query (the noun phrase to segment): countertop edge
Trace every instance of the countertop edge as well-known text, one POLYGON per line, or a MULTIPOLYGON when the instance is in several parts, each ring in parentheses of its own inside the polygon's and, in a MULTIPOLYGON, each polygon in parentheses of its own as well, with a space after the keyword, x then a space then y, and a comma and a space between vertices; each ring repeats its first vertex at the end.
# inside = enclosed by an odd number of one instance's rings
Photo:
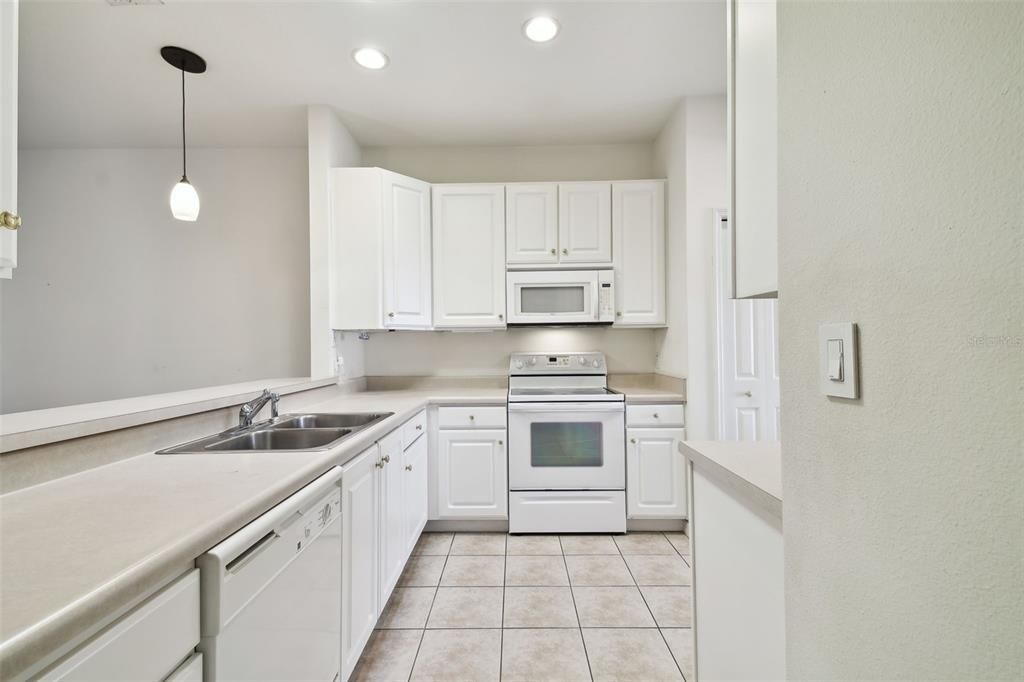
MULTIPOLYGON (((469 396, 440 395, 426 396, 411 406, 396 410, 392 416, 359 432, 349 440, 324 453, 288 478, 252 497, 248 504, 236 508, 161 551, 153 553, 67 605, 0 642, 0 679, 21 679, 39 673, 88 641, 94 636, 157 591, 193 563, 198 556, 296 492, 334 466, 344 466, 381 437, 393 431, 414 415, 432 405, 480 405, 501 406, 507 404, 507 397, 469 396), (56 642, 51 647, 41 642, 56 642)), ((149 452, 139 457, 156 456, 149 452)))
POLYGON ((781 520, 783 516, 783 502, 781 498, 750 477, 728 467, 714 458, 702 452, 697 444, 685 441, 678 445, 679 451, 697 466, 721 483, 727 486, 732 490, 745 497, 755 505, 781 520))

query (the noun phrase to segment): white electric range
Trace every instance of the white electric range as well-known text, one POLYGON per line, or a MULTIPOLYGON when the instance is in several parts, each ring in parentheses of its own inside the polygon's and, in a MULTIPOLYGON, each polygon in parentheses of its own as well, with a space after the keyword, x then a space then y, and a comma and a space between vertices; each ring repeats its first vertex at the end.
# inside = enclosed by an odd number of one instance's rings
POLYGON ((510 359, 508 407, 509 509, 509 533, 626 532, 625 471, 625 396, 607 389, 607 365, 603 353, 516 353, 510 359))

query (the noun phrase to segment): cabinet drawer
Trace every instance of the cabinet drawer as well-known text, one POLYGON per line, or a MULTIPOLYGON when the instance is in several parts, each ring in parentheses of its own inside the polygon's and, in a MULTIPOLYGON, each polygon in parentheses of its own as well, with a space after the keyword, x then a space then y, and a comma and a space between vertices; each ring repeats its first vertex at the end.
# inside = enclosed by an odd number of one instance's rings
POLYGON ((165 682, 203 682, 203 653, 196 653, 181 665, 167 678, 165 682))
POLYGON ((421 436, 426 432, 426 411, 423 410, 405 423, 402 428, 403 440, 403 449, 407 449, 421 436))
POLYGON ((47 680, 126 682, 156 681, 165 679, 200 641, 199 616, 199 570, 193 570, 164 589, 124 617, 61 664, 41 678, 47 680))
POLYGON ((506 428, 507 410, 503 407, 491 406, 493 407, 439 407, 439 428, 457 428, 461 429, 474 428, 506 428))
POLYGON ((662 426, 681 427, 685 425, 684 418, 684 406, 680 404, 656 404, 654 405, 627 405, 626 422, 627 427, 653 427, 662 426))

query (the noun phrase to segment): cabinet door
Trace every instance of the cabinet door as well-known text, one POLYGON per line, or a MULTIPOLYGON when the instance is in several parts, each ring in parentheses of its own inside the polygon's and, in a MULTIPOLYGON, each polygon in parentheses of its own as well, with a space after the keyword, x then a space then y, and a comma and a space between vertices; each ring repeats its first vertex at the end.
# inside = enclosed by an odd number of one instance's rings
POLYGON ((342 614, 341 633, 342 679, 347 679, 355 667, 376 623, 378 615, 378 583, 377 576, 378 544, 377 465, 379 461, 378 446, 376 444, 343 467, 341 482, 342 560, 342 614))
POLYGON ((550 264, 558 262, 558 198, 557 183, 543 184, 519 184, 506 186, 506 247, 507 263, 512 265, 531 264, 550 264))
POLYGON ((403 458, 403 469, 405 496, 405 508, 404 512, 406 555, 410 554, 426 524, 428 513, 428 494, 427 463, 428 439, 424 434, 405 450, 403 458))
POLYGON ((559 213, 559 247, 560 263, 608 264, 612 262, 611 197, 611 184, 598 182, 559 183, 558 209, 559 213))
POLYGON ((612 222, 616 259, 615 296, 616 313, 614 325, 619 326, 649 326, 664 325, 666 321, 665 290, 665 257, 664 183, 660 181, 618 182, 612 185, 612 222))
MULTIPOLYGON (((17 217, 17 149, 18 37, 18 1, 0 3, 0 212, 6 212, 17 217)), ((0 278, 10 279, 17 264, 17 231, 0 227, 0 278)))
POLYGON ((401 430, 396 430, 385 437, 379 442, 380 458, 377 469, 378 486, 379 532, 380 581, 379 586, 378 609, 382 611, 400 576, 407 558, 405 538, 403 474, 402 465, 402 443, 401 430))
POLYGON ((438 439, 438 470, 437 474, 439 515, 443 518, 507 518, 507 474, 506 451, 504 443, 506 436, 505 430, 441 430, 438 439))
POLYGON ((734 298, 777 297, 778 281, 778 165, 776 0, 730 0, 727 4, 728 28, 728 157, 730 165, 730 215, 734 238, 734 298))
POLYGON ((441 185, 433 187, 434 326, 442 328, 503 328, 505 324, 505 232, 504 185, 441 185))
POLYGON ((388 328, 429 329, 432 323, 431 306, 431 248, 430 185, 425 182, 382 170, 383 276, 385 315, 384 326, 388 328))
POLYGON ((679 444, 685 437, 684 429, 655 428, 651 429, 627 429, 627 511, 629 518, 681 519, 687 517, 685 459, 678 449, 679 444))

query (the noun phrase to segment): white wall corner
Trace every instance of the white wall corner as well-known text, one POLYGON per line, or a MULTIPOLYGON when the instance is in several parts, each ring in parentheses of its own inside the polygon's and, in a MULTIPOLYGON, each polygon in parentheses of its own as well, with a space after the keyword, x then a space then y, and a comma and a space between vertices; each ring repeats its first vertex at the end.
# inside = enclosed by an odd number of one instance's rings
POLYGON ((341 343, 330 330, 331 283, 330 278, 330 203, 329 170, 334 167, 360 166, 362 156, 361 148, 331 107, 323 105, 310 105, 307 109, 307 125, 309 172, 310 330, 310 376, 317 377, 337 375, 339 353, 344 350, 345 373, 349 379, 361 376, 352 374, 353 368, 363 368, 362 345, 341 343))

